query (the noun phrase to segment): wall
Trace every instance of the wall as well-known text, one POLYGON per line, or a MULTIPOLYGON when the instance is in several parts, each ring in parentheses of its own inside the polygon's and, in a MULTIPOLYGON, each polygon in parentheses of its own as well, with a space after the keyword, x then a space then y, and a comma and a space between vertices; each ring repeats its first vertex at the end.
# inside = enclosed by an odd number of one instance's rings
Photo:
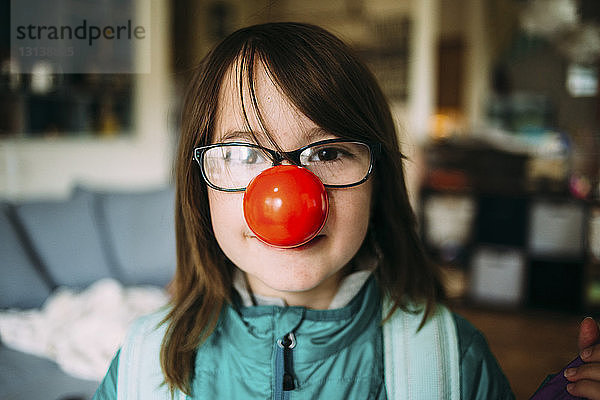
POLYGON ((21 138, 0 140, 0 198, 8 199, 66 197, 73 186, 78 183, 95 187, 132 188, 158 186, 168 183, 171 174, 172 136, 169 132, 169 105, 171 101, 171 88, 168 64, 169 10, 166 0, 139 1, 139 7, 151 7, 151 38, 152 44, 151 73, 138 75, 136 86, 136 98, 134 122, 135 130, 132 134, 119 137, 102 139, 90 138, 23 139, 21 138))

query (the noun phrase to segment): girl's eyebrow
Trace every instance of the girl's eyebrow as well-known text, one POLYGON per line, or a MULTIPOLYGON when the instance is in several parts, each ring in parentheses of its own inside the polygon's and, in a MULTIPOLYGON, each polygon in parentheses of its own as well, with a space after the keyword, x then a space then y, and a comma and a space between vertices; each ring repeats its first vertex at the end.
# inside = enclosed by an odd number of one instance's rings
MULTIPOLYGON (((227 130, 220 139, 220 141, 225 141, 237 139, 243 139, 252 141, 256 137, 260 139, 264 139, 267 135, 261 132, 255 132, 236 130, 227 130)), ((313 142, 324 138, 337 137, 325 129, 320 127, 315 127, 305 132, 305 136, 308 141, 313 142)))
POLYGON ((317 139, 322 139, 332 137, 337 137, 330 132, 320 127, 316 127, 311 129, 306 133, 307 140, 308 138, 310 142, 313 142, 319 140, 317 139))
POLYGON ((257 136, 259 137, 263 135, 259 132, 255 132, 253 133, 249 131, 232 130, 228 130, 220 137, 220 141, 224 141, 236 139, 243 139, 250 140, 257 136))

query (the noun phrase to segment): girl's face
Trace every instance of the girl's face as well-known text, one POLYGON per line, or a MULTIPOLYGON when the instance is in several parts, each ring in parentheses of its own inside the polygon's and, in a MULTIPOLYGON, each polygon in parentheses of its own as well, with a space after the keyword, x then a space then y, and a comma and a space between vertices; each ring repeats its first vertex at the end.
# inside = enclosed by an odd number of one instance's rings
MULTIPOLYGON (((253 292, 259 295, 282 298, 290 305, 300 305, 312 308, 327 308, 336 292, 345 267, 358 251, 366 235, 370 213, 372 194, 372 182, 370 178, 364 183, 355 187, 340 189, 328 189, 329 203, 329 212, 326 224, 318 236, 303 246, 290 249, 281 249, 270 246, 257 239, 247 225, 243 213, 243 192, 223 192, 208 188, 208 197, 213 230, 220 247, 228 258, 244 273, 253 292)), ((325 131, 296 109, 272 82, 263 67, 258 67, 255 77, 255 92, 266 128, 284 151, 290 151, 319 140, 335 138, 335 136, 325 131)), ((231 68, 222 85, 212 142, 243 141, 250 142, 252 138, 245 126, 236 74, 231 68)), ((268 147, 268 142, 251 107, 252 102, 249 93, 244 99, 251 127, 258 137, 261 145, 268 147)))

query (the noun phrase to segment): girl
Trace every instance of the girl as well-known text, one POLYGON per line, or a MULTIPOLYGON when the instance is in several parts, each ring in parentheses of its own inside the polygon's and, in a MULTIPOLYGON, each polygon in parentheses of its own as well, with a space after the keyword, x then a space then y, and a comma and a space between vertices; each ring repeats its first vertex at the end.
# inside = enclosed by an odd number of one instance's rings
POLYGON ((481 334, 469 323, 440 304, 444 299, 438 267, 428 262, 419 241, 404 182, 402 156, 391 114, 381 91, 370 72, 339 39, 318 27, 295 23, 273 23, 241 29, 223 40, 201 63, 186 95, 176 168, 176 205, 177 270, 173 283, 173 298, 168 310, 136 321, 96 394, 95 399, 135 398, 244 399, 436 399, 507 399, 515 397, 481 334))

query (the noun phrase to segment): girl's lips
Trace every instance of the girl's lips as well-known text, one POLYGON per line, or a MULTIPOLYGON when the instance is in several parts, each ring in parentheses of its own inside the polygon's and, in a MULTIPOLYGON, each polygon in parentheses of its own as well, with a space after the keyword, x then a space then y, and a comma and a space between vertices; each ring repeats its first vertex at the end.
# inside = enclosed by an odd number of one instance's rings
POLYGON ((266 246, 270 249, 285 251, 300 251, 308 249, 321 242, 326 236, 321 234, 315 237, 306 243, 300 246, 288 248, 283 248, 272 246, 260 240, 253 234, 244 234, 245 238, 256 239, 260 243, 265 246, 266 246))
POLYGON ((325 235, 318 235, 312 239, 308 242, 300 246, 288 249, 289 250, 297 250, 299 251, 307 249, 321 242, 325 237, 325 235))

